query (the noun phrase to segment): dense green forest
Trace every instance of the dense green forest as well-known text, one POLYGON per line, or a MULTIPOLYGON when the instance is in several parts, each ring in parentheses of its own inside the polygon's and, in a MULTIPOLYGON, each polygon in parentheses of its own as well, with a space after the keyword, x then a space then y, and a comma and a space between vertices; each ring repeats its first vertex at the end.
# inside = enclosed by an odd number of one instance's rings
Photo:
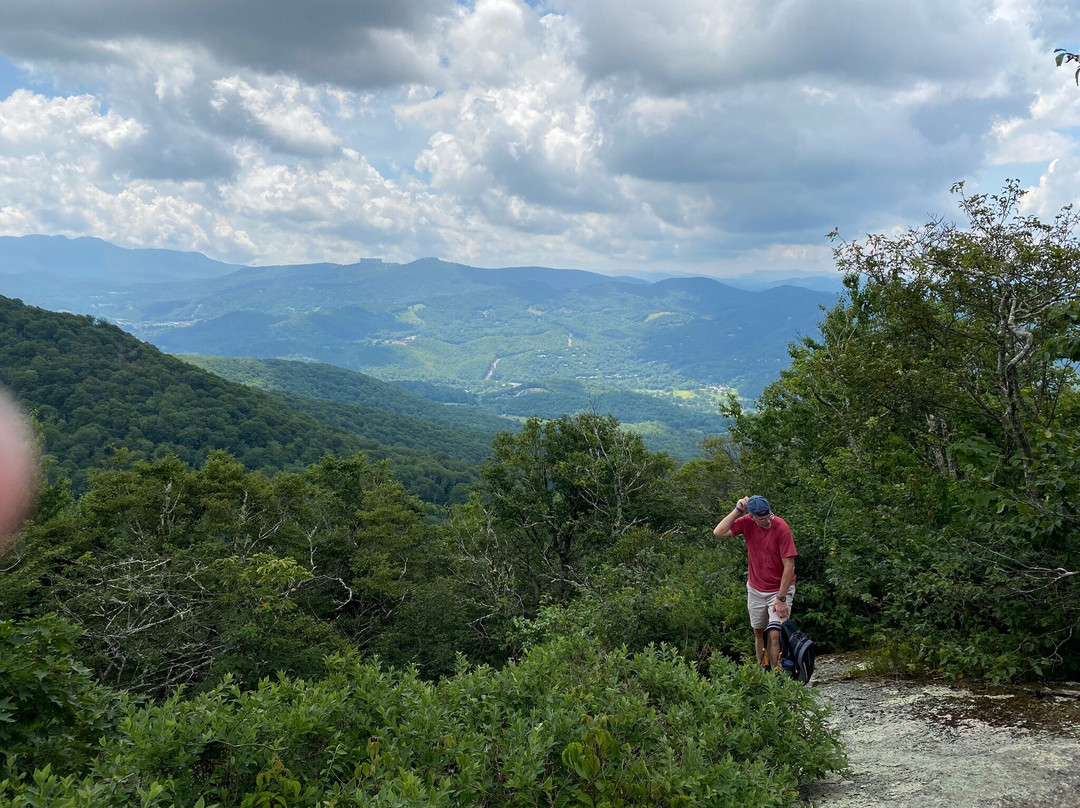
MULTIPOLYGON (((529 417, 557 418, 566 413, 589 412, 616 415, 624 426, 642 435, 649 447, 686 461, 698 455, 705 438, 726 432, 726 424, 719 412, 703 414, 703 396, 629 392, 607 385, 568 379, 553 379, 475 394, 465 394, 452 388, 432 389, 430 385, 419 385, 426 397, 354 371, 320 363, 283 360, 180 355, 182 359, 233 381, 274 392, 290 404, 323 420, 356 429, 343 419, 346 407, 330 408, 281 395, 287 393, 349 405, 389 410, 414 420, 388 422, 388 426, 405 425, 418 440, 409 446, 422 444, 430 427, 419 430, 417 420, 468 431, 457 439, 446 430, 434 444, 461 447, 453 456, 478 460, 486 455, 493 435, 529 417), (447 406, 436 402, 445 401, 459 406, 447 406)), ((362 433, 387 444, 408 438, 376 433, 369 429, 362 433)), ((715 409, 718 399, 715 394, 707 399, 715 409)))
MULTIPOLYGON (((230 380, 269 391, 288 392, 303 396, 391 411, 412 419, 468 431, 487 436, 490 445, 490 437, 512 426, 506 420, 478 411, 475 407, 447 406, 364 374, 328 364, 282 360, 182 355, 182 359, 230 380)), ((475 403, 475 399, 465 396, 456 403, 475 403)))
POLYGON ((94 318, 49 312, 0 296, 0 382, 32 412, 54 472, 71 480, 76 493, 86 490, 88 470, 109 464, 160 458, 172 453, 186 463, 201 464, 214 449, 226 449, 252 471, 300 470, 329 452, 342 457, 363 450, 372 459, 386 460, 409 490, 435 503, 464 499, 468 485, 476 479, 475 464, 489 451, 490 434, 434 424, 389 411, 345 406, 333 407, 322 401, 294 396, 287 402, 228 381, 164 354, 110 324, 94 318))
POLYGON ((435 525, 382 464, 327 457, 298 474, 249 472, 223 451, 193 470, 174 457, 93 472, 88 491, 75 501, 59 485, 49 488, 5 567, 0 598, 2 660, 1 742, 12 752, 1 796, 15 806, 64 797, 90 805, 110 794, 153 804, 253 804, 253 800, 300 804, 584 803, 586 799, 639 805, 721 800, 783 805, 795 798, 799 784, 843 765, 841 751, 825 729, 823 710, 801 686, 735 664, 745 640, 740 618, 739 553, 679 532, 677 513, 711 518, 717 492, 704 492, 703 478, 729 483, 730 462, 722 451, 683 474, 609 417, 583 416, 527 423, 521 433, 500 433, 472 500, 435 525), (629 596, 622 632, 601 618, 603 608, 629 596), (572 604, 595 613, 589 622, 569 616, 572 604))
POLYGON ((844 756, 811 689, 756 668, 745 610, 745 549, 739 541, 716 541, 710 530, 741 494, 762 491, 791 525, 799 549, 797 618, 824 650, 868 650, 877 670, 1014 680, 1074 677, 1080 669, 1078 496, 1080 409, 1074 364, 1080 357, 1080 246, 1070 210, 1049 224, 1019 214, 1019 189, 1012 183, 996 196, 958 194, 965 227, 937 221, 903 234, 837 245, 837 262, 847 273, 847 296, 825 314, 819 334, 791 346, 792 362, 750 410, 730 399, 731 437, 709 439, 699 457, 681 464, 608 416, 589 414, 528 420, 495 436, 465 500, 437 509, 409 492, 389 466, 354 452, 267 474, 220 450, 190 464, 172 453, 90 470, 81 497, 60 482, 45 486, 32 518, 0 571, 0 747, 8 751, 0 806, 129 804, 158 805, 792 805, 802 784, 844 767, 844 756))

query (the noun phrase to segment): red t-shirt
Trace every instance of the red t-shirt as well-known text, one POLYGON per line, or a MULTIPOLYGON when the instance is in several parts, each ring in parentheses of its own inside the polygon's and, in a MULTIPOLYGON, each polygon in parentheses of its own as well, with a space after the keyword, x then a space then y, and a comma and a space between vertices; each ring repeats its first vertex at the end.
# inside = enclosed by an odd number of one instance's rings
MULTIPOLYGON (((768 530, 762 529, 750 515, 745 515, 732 522, 731 534, 744 536, 748 552, 749 586, 763 592, 773 592, 778 590, 782 579, 784 558, 798 556, 789 525, 782 518, 774 516, 768 530)), ((796 580, 793 575, 792 584, 796 580)))

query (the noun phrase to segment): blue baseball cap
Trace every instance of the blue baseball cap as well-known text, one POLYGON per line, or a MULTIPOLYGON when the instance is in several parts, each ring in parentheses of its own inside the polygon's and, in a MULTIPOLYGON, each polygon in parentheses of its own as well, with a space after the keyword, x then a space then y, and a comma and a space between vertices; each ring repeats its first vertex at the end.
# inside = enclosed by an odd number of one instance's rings
POLYGON ((750 497, 747 503, 747 509, 749 513, 759 516, 767 516, 771 511, 770 506, 766 498, 760 495, 755 495, 750 497))

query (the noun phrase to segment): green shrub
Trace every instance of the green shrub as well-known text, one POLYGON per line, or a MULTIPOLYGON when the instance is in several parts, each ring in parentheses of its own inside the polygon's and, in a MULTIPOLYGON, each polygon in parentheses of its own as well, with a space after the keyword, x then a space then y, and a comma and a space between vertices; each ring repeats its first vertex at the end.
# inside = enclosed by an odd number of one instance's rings
POLYGON ((228 684, 188 700, 177 697, 155 706, 131 709, 119 725, 119 736, 105 745, 92 775, 82 782, 39 773, 35 782, 7 782, 0 790, 0 806, 28 805, 28 789, 53 788, 55 805, 111 782, 117 803, 198 804, 230 806, 677 805, 712 804, 768 806, 793 804, 800 784, 844 767, 844 757, 811 691, 788 680, 715 658, 712 678, 704 678, 670 649, 603 653, 581 636, 544 643, 502 670, 464 667, 437 685, 421 680, 414 671, 388 670, 353 653, 330 658, 331 675, 317 684, 283 678, 246 692, 228 684))
POLYGON ((682 537, 639 528, 629 531, 610 551, 608 564, 590 580, 583 596, 564 606, 546 606, 535 620, 517 620, 514 641, 521 647, 581 631, 607 651, 622 647, 640 651, 650 644, 665 644, 678 650, 684 658, 704 666, 715 651, 734 658, 752 654, 753 645, 746 614, 745 569, 745 551, 734 543, 688 541, 682 537))
POLYGON ((98 738, 108 731, 112 721, 114 698, 111 692, 95 683, 88 670, 77 662, 73 655, 78 631, 71 625, 52 616, 22 622, 0 621, 0 746, 10 770, 49 766, 75 768, 87 761, 98 738))

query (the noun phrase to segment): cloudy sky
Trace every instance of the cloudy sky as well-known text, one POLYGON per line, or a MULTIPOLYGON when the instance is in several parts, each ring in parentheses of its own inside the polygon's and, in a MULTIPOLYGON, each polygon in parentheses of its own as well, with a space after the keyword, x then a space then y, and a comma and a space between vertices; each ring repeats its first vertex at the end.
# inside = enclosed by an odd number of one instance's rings
POLYGON ((0 234, 92 235, 125 246, 195 250, 224 261, 258 264, 353 261, 368 255, 401 262, 429 255, 479 266, 537 265, 730 276, 756 270, 823 270, 832 265, 825 233, 836 227, 848 238, 954 213, 949 185, 963 179, 969 190, 997 190, 1009 176, 1029 187, 1028 207, 1047 216, 1080 197, 1080 92, 1069 69, 1054 67, 1052 48, 1080 42, 1080 0, 262 0, 3 0, 0 34, 0 234))

